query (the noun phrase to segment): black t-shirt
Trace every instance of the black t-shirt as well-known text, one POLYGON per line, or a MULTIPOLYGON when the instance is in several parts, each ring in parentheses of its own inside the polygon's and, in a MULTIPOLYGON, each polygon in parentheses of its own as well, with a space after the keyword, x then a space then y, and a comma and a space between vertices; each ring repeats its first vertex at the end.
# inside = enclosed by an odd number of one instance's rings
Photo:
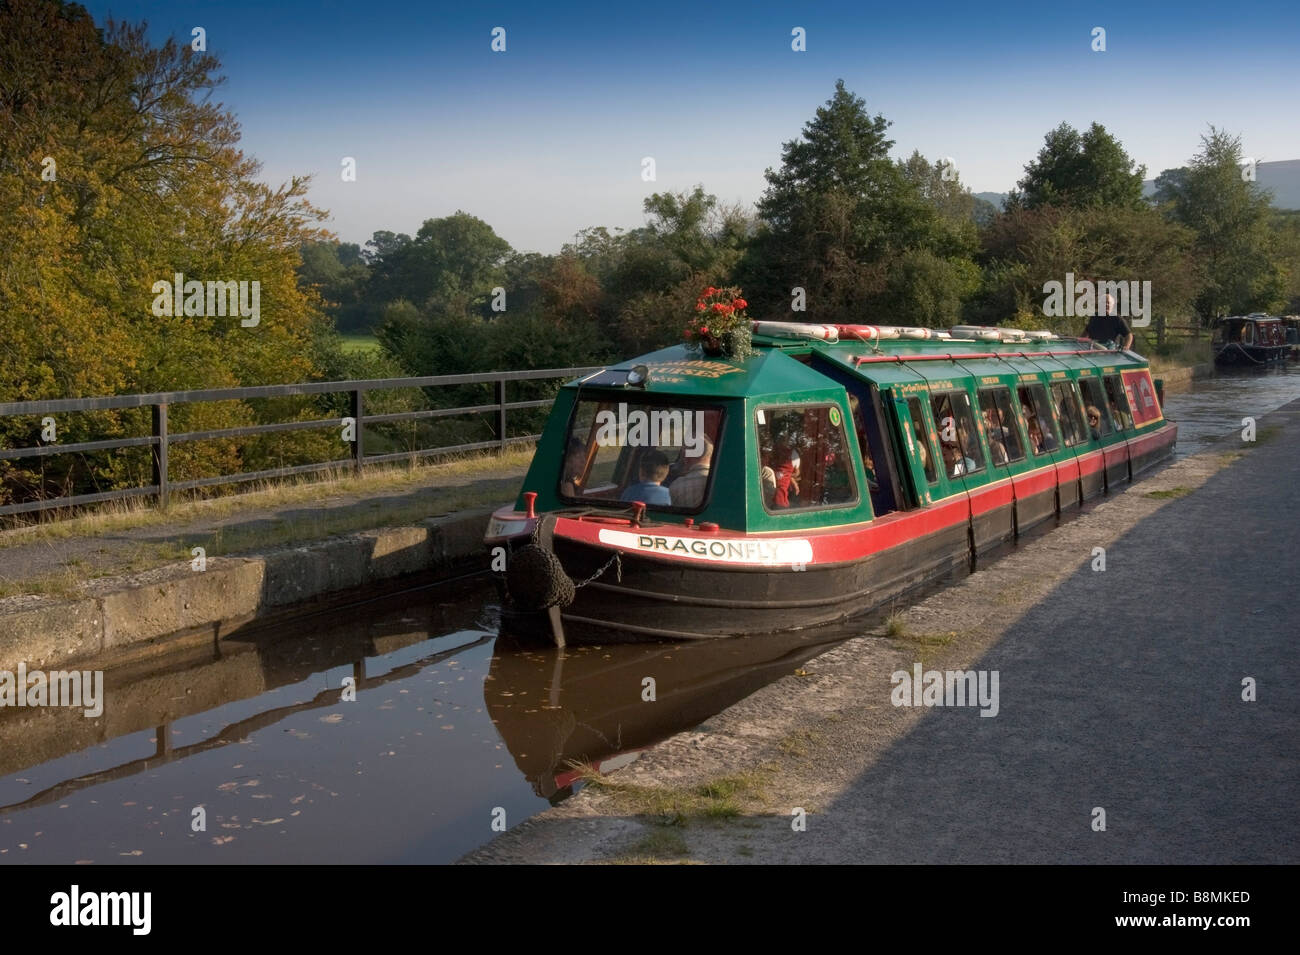
POLYGON ((1122 317, 1110 315, 1096 315, 1090 318, 1085 331, 1085 336, 1095 341, 1102 342, 1111 341, 1120 342, 1131 334, 1129 327, 1122 317))

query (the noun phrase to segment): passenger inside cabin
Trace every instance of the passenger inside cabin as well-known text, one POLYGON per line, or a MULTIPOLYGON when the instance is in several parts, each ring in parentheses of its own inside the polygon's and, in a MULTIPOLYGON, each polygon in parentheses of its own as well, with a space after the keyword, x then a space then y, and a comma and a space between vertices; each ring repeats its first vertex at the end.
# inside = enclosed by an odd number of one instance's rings
POLYGON ((701 436, 702 444, 697 455, 686 453, 684 459, 684 471, 669 487, 671 505, 677 507, 698 507, 702 502, 709 477, 714 446, 708 438, 701 436))
POLYGON ((765 473, 763 479, 765 483, 770 482, 773 488, 771 507, 778 509, 791 507, 791 496, 797 498, 800 492, 799 482, 801 461, 798 452, 782 443, 776 447, 772 456, 773 466, 764 469, 765 473))
POLYGON ((651 448, 641 455, 639 466, 640 481, 627 487, 619 499, 625 502, 640 501, 651 507, 664 507, 673 505, 669 489, 661 483, 667 478, 669 471, 669 462, 667 456, 660 450, 651 448))
POLYGON ((587 452, 583 441, 577 437, 571 437, 568 444, 563 465, 560 489, 561 495, 567 497, 576 497, 580 496, 587 463, 587 452))
POLYGON ((1047 450, 1045 438, 1036 418, 1032 413, 1026 412, 1026 420, 1028 432, 1031 444, 1035 452, 1042 455, 1047 450))
POLYGON ((1127 430, 1131 427, 1131 423, 1126 413, 1119 408, 1117 402, 1112 399, 1109 403, 1110 411, 1112 419, 1116 424, 1117 430, 1127 430))
POLYGON ((983 414, 993 465, 1003 465, 1007 463, 1009 458, 1004 441, 1007 431, 999 424, 995 407, 990 406, 983 409, 983 414))
POLYGON ((1101 435, 1101 413, 1099 409, 1094 406, 1090 405, 1086 407, 1086 415, 1092 439, 1095 441, 1100 439, 1101 435))
POLYGON ((941 442, 941 448, 948 476, 954 477, 973 472, 976 467, 976 462, 968 456, 964 456, 958 444, 954 442, 941 442))
POLYGON ((922 426, 918 423, 914 423, 914 429, 918 453, 923 469, 928 473, 931 467, 929 460, 929 456, 927 444, 922 430, 922 426))

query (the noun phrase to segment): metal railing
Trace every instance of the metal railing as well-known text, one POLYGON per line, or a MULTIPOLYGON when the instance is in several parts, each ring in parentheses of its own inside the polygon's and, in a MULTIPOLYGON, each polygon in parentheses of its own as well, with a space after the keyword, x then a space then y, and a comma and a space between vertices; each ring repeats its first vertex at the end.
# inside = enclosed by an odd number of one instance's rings
POLYGON ((550 406, 555 398, 523 401, 506 401, 506 387, 509 382, 572 378, 600 370, 600 366, 405 378, 322 382, 18 402, 0 402, 0 418, 147 407, 152 408, 152 427, 150 435, 65 444, 52 443, 20 448, 0 448, 0 461, 148 446, 152 456, 152 484, 102 492, 60 496, 0 506, 0 516, 153 495, 164 508, 171 492, 283 477, 350 466, 359 474, 367 463, 406 460, 495 448, 504 450, 508 445, 536 441, 539 434, 507 437, 506 423, 508 411, 550 406), (219 475, 174 482, 168 478, 168 450, 174 444, 282 432, 341 427, 347 418, 301 420, 173 434, 168 431, 168 408, 178 404, 340 393, 350 394, 353 437, 350 457, 315 463, 219 475), (496 436, 493 440, 371 455, 365 454, 364 425, 486 413, 494 414, 496 436), (425 388, 492 383, 495 399, 489 404, 366 415, 366 393, 403 388, 425 388))

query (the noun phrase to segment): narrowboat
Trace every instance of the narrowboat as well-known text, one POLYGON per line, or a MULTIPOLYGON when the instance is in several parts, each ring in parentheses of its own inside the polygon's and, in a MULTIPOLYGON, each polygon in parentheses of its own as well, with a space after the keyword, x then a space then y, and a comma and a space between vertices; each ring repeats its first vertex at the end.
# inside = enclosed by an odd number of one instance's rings
POLYGON ((1284 360, 1289 350, 1286 326, 1281 318, 1259 313, 1253 313, 1246 316, 1232 316, 1218 319, 1213 327, 1213 346, 1215 363, 1223 366, 1242 365, 1250 366, 1263 365, 1284 360))
POLYGON ((1293 361, 1300 358, 1300 315, 1287 315, 1281 317, 1284 325, 1287 350, 1287 357, 1293 361))
POLYGON ((978 556, 1098 495, 1114 492, 1172 453, 1178 427, 1164 418, 1146 360, 1131 351, 1100 350, 1089 342, 1009 329, 959 327, 946 331, 875 326, 755 322, 752 354, 742 359, 709 356, 680 344, 604 369, 562 387, 516 501, 492 514, 484 544, 503 561, 504 622, 519 630, 536 629, 549 638, 697 639, 807 628, 864 611, 918 585, 971 565, 978 556))

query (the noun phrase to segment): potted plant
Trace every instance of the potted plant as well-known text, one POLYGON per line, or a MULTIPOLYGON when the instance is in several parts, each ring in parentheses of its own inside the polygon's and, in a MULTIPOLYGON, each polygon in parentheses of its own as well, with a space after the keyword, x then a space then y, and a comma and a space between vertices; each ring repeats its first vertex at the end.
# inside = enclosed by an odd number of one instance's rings
POLYGON ((708 356, 742 359, 753 354, 750 318, 746 315, 747 302, 741 295, 741 289, 734 287, 718 288, 711 286, 703 290, 695 306, 696 320, 684 329, 684 339, 689 349, 698 349, 708 356))

